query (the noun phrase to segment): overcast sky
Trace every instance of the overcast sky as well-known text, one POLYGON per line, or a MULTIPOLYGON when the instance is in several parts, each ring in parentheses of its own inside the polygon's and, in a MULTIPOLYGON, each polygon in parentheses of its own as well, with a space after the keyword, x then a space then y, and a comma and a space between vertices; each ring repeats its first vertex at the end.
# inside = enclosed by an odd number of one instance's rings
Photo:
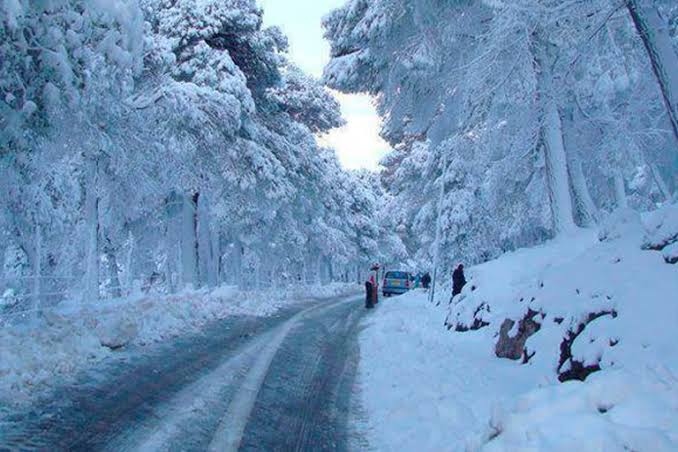
MULTIPOLYGON (((277 25, 286 33, 290 43, 290 59, 308 73, 321 78, 323 69, 329 58, 329 45, 323 38, 321 23, 322 17, 332 10, 344 4, 347 0, 257 0, 264 9, 264 25, 277 25)), ((344 117, 347 121, 347 125, 333 131, 327 136, 321 139, 322 143, 335 148, 341 162, 346 168, 353 169, 361 168, 376 169, 379 160, 389 150, 389 146, 378 135, 381 126, 380 121, 368 95, 349 95, 334 93, 341 104, 344 117)))

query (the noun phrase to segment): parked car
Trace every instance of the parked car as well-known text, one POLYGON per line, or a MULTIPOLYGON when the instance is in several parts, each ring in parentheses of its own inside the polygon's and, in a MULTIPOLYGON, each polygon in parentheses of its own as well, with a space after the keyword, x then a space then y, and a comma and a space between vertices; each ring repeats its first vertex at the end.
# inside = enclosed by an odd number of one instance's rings
POLYGON ((389 271, 385 274, 382 286, 382 292, 384 296, 399 295, 409 291, 413 286, 413 277, 409 272, 401 271, 389 271))

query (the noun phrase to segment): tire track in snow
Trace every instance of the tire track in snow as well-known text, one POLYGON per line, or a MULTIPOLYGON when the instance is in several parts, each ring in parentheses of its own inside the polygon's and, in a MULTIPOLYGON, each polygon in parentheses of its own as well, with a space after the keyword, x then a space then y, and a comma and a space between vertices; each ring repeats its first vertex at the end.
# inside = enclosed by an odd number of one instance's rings
POLYGON ((278 328, 269 344, 262 352, 247 374, 239 390, 231 402, 227 411, 215 433, 208 449, 210 452, 235 451, 239 449, 243 434, 261 387, 268 372, 272 361, 284 340, 292 329, 302 320, 314 314, 318 315, 347 301, 342 300, 325 306, 311 308, 298 313, 278 328))
POLYGON ((104 450, 112 452, 122 450, 168 450, 175 444, 180 443, 186 432, 185 426, 201 422, 213 415, 213 410, 223 406, 223 398, 228 397, 227 390, 230 386, 236 385, 239 378, 243 376, 276 331, 263 334, 244 346, 236 355, 222 363, 215 369, 180 391, 167 402, 158 407, 155 411, 155 415, 109 443, 104 450))
POLYGON ((344 451, 364 444, 358 431, 351 428, 354 414, 359 414, 353 401, 359 401, 355 379, 357 362, 359 357, 357 334, 360 328, 360 320, 366 312, 359 303, 347 304, 326 315, 309 318, 300 327, 289 334, 275 357, 259 393, 240 445, 240 451, 279 450, 302 451, 310 450, 323 451, 344 451))
MULTIPOLYGON (((291 377, 283 368, 268 368, 281 354, 309 365, 328 352, 322 337, 329 332, 317 335, 317 325, 330 322, 332 333, 342 335, 341 319, 353 318, 363 312, 355 297, 343 297, 300 311, 293 311, 265 319, 241 319, 225 323, 216 323, 200 336, 165 344, 148 355, 130 356, 130 363, 115 362, 83 375, 75 385, 63 388, 37 412, 25 412, 0 427, 0 450, 91 450, 206 450, 211 442, 217 446, 230 438, 233 451, 242 440, 243 430, 248 431, 253 403, 260 403, 262 381, 266 378, 291 377), (301 354, 295 349, 294 343, 307 334, 315 336, 315 342, 301 354), (350 310, 348 316, 343 310, 323 315, 343 303, 350 310), (288 343, 285 339, 290 336, 296 338, 288 343)), ((305 376, 291 374, 292 382, 299 382, 298 392, 310 389, 308 385, 324 369, 317 369, 317 361, 305 376)), ((298 431, 295 427, 293 431, 282 432, 278 440, 288 443, 298 431)), ((274 401, 273 412, 284 401, 274 401)))

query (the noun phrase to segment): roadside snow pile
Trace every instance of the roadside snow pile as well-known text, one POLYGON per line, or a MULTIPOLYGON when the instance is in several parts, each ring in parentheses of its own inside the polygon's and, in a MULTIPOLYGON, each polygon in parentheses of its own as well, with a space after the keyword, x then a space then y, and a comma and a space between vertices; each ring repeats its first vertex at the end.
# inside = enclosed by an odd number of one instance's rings
POLYGON ((452 335, 442 326, 446 308, 433 306, 427 300, 427 293, 417 290, 401 296, 383 300, 367 318, 367 326, 360 336, 360 361, 358 373, 362 406, 365 411, 365 419, 358 420, 355 428, 368 439, 371 449, 389 451, 419 451, 464 450, 466 443, 479 443, 485 434, 490 414, 500 401, 510 401, 514 394, 530 389, 530 376, 518 371, 513 362, 488 358, 491 348, 482 341, 467 335, 452 335))
POLYGON ((299 302, 310 293, 316 298, 355 293, 359 288, 356 284, 335 283, 325 286, 293 289, 240 292, 232 287, 222 287, 212 290, 188 290, 171 296, 149 296, 140 294, 117 300, 103 301, 96 305, 83 305, 76 303, 63 303, 54 309, 43 311, 37 319, 4 324, 0 330, 0 402, 21 403, 49 388, 62 378, 70 376, 110 355, 112 351, 131 345, 141 346, 167 340, 182 335, 199 332, 207 323, 230 316, 269 316, 284 306, 299 302))
POLYGON ((440 294, 441 308, 429 307, 421 294, 409 294, 382 305, 362 339, 364 361, 360 370, 367 410, 379 417, 368 427, 379 448, 398 445, 387 437, 394 434, 410 450, 678 450, 678 349, 675 345, 678 328, 678 267, 666 259, 678 240, 678 206, 673 205, 643 216, 627 210, 614 212, 598 231, 579 230, 540 246, 511 253, 467 271, 468 284, 448 308, 448 294, 440 294), (441 309, 447 310, 445 325, 452 333, 440 333, 441 309), (379 375, 388 383, 382 389, 374 375, 379 375), (422 442, 420 447, 407 437, 408 432, 422 442), (378 407, 384 400, 391 411, 378 407), (416 435, 417 427, 427 433, 416 435), (407 425, 408 419, 419 427, 407 425))

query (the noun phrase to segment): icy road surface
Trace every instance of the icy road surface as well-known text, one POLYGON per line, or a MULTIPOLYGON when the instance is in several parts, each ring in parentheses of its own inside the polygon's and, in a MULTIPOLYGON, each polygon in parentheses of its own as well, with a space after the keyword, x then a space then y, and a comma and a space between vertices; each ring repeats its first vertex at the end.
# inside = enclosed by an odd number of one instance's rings
POLYGON ((349 418, 357 414, 355 376, 359 355, 357 338, 360 320, 365 312, 358 297, 343 297, 301 306, 268 318, 241 317, 228 319, 212 326, 201 335, 167 344, 150 354, 128 351, 118 360, 80 377, 78 383, 57 391, 53 398, 28 412, 12 416, 0 426, 0 450, 179 450, 183 451, 278 450, 345 450, 359 448, 362 441, 349 427, 349 418))

